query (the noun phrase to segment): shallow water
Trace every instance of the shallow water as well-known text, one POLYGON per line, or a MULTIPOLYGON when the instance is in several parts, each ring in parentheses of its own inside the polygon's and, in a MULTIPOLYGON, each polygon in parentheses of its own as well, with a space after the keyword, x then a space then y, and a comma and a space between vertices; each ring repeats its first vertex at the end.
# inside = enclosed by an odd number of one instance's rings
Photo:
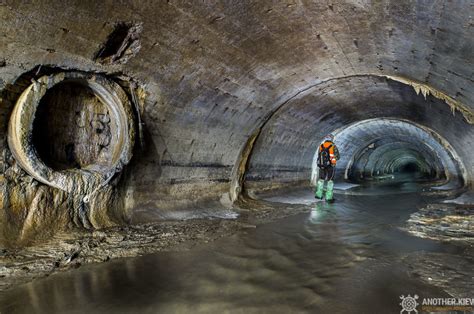
MULTIPOLYGON (((53 275, 13 289, 0 295, 0 313, 259 313, 400 313, 400 295, 417 294, 422 297, 440 297, 448 295, 444 291, 410 275, 409 266, 402 261, 403 257, 412 252, 436 252, 458 254, 463 248, 411 236, 398 229, 418 207, 430 200, 417 194, 389 194, 381 196, 339 196, 334 204, 315 203, 311 212, 283 219, 183 252, 160 253, 136 258, 121 259, 98 265, 85 266, 73 271, 53 275)), ((310 197, 310 192, 301 198, 310 197)))

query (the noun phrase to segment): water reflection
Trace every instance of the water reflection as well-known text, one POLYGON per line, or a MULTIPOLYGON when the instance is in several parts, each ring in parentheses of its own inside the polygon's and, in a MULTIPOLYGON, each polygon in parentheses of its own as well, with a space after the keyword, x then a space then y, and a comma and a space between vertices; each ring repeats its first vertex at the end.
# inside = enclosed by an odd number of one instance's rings
POLYGON ((415 194, 410 196, 388 195, 383 197, 341 197, 334 203, 317 202, 311 212, 285 219, 184 252, 161 253, 142 257, 118 260, 95 266, 88 266, 27 284, 3 294, 0 299, 0 313, 226 313, 298 313, 309 312, 336 313, 399 312, 398 295, 409 293, 408 286, 419 294, 432 293, 438 296, 444 292, 408 277, 399 257, 411 251, 451 251, 452 247, 434 242, 413 238, 397 229, 417 207, 427 201, 415 194))
POLYGON ((311 223, 315 224, 323 222, 325 218, 328 218, 328 216, 334 216, 335 212, 335 209, 333 203, 329 203, 321 201, 316 203, 310 213, 309 220, 311 223))

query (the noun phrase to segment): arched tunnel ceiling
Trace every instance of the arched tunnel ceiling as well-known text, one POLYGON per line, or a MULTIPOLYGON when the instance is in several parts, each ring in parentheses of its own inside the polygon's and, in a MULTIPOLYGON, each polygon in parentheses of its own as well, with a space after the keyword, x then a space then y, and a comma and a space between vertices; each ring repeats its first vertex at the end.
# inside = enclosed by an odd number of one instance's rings
POLYGON ((456 153, 444 139, 434 136, 432 130, 428 130, 403 120, 381 118, 379 119, 370 119, 352 124, 337 132, 335 141, 344 153, 339 161, 339 180, 345 177, 356 179, 359 175, 368 176, 393 172, 392 163, 403 165, 402 159, 414 161, 428 174, 432 172, 439 178, 455 179, 453 183, 463 179, 463 164, 459 165, 455 160, 459 158, 456 153))
POLYGON ((79 70, 128 75, 144 85, 147 93, 146 104, 142 109, 147 143, 146 151, 134 160, 142 166, 133 169, 133 182, 141 192, 167 199, 173 193, 172 199, 189 196, 189 189, 181 186, 201 182, 206 192, 210 183, 218 194, 228 189, 233 167, 251 135, 275 108, 288 101, 286 117, 277 124, 267 123, 266 130, 275 129, 271 137, 282 143, 280 151, 265 144, 271 138, 263 135, 255 147, 254 162, 289 166, 306 167, 319 134, 329 127, 384 114, 414 120, 437 131, 449 140, 462 157, 469 156, 472 145, 472 130, 459 115, 452 117, 448 106, 432 98, 426 102, 408 86, 372 76, 353 79, 349 76, 364 74, 399 76, 412 81, 423 83, 474 109, 473 71, 473 5, 462 1, 297 1, 293 2, 267 1, 201 2, 199 1, 126 1, 120 4, 110 1, 68 3, 61 1, 7 1, 0 5, 0 47, 2 62, 0 88, 10 84, 22 73, 40 65, 79 70), (142 23, 143 31, 139 36, 140 51, 125 63, 106 65, 93 60, 118 22, 142 23), (292 99, 296 94, 326 81, 316 92, 292 99), (295 149, 300 151, 298 160, 288 159, 286 153, 295 149), (276 154, 259 161, 259 151, 266 150, 276 154), (345 103, 344 109, 338 110, 339 103, 345 103))
MULTIPOLYGON (((407 120, 435 131, 434 136, 440 136, 448 141, 464 161, 467 169, 472 169, 472 162, 469 156, 472 150, 471 142, 474 130, 465 120, 462 115, 452 113, 450 109, 444 102, 429 96, 425 99, 422 95, 417 95, 410 86, 381 77, 369 76, 358 76, 333 80, 325 84, 321 84, 298 95, 283 106, 268 120, 255 144, 249 164, 247 180, 267 180, 282 181, 303 180, 308 179, 315 151, 325 134, 336 131, 358 121, 374 118, 394 118, 407 120)), ((368 140, 374 140, 383 136, 401 138, 412 133, 406 126, 394 125, 393 129, 382 121, 358 130, 359 131, 346 133, 348 145, 343 146, 342 151, 347 153, 346 158, 351 158, 355 152, 354 147, 368 140)), ((417 138, 427 142, 430 135, 417 138)))
POLYGON ((171 95, 175 103, 189 103, 203 93, 201 89, 220 87, 218 93, 228 93, 254 102, 265 103, 259 96, 266 97, 273 103, 284 94, 291 95, 303 88, 324 79, 364 73, 393 74, 428 83, 467 104, 472 104, 473 93, 469 87, 472 82, 472 71, 464 65, 472 64, 472 5, 461 1, 414 2, 398 1, 334 1, 330 3, 319 1, 301 1, 290 3, 265 1, 219 2, 203 4, 192 1, 142 2, 130 2, 126 8, 113 2, 65 4, 59 1, 33 3, 12 1, 2 8, 2 27, 6 37, 2 48, 6 58, 13 57, 17 48, 24 47, 27 51, 13 59, 26 64, 37 64, 29 57, 34 53, 38 61, 64 63, 71 63, 63 57, 90 59, 118 21, 138 21, 143 23, 142 48, 137 58, 131 59, 124 69, 135 72, 147 81, 180 88, 160 88, 165 97, 171 95), (186 88, 186 95, 177 92, 186 88), (260 95, 259 91, 265 91, 267 95, 260 95))
MULTIPOLYGON (((355 161, 350 167, 350 171, 354 176, 356 172, 365 173, 371 176, 381 174, 390 173, 396 170, 396 168, 391 168, 391 163, 404 159, 414 160, 419 167, 421 171, 428 173, 434 172, 440 176, 444 175, 444 167, 433 151, 427 151, 425 147, 423 147, 421 143, 400 142, 396 143, 389 143, 377 148, 376 150, 366 152, 366 154, 356 157, 355 161), (418 145, 413 149, 412 145, 418 145)), ((402 162, 399 166, 404 166, 402 162)))

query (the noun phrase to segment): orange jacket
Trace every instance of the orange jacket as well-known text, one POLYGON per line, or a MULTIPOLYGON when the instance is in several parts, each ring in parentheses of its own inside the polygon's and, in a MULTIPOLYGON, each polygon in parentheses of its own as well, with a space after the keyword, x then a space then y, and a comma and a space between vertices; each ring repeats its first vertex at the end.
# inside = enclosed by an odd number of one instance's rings
POLYGON ((334 143, 331 141, 326 141, 320 145, 319 149, 319 153, 321 153, 323 149, 324 148, 328 148, 329 146, 329 150, 330 160, 332 165, 336 165, 337 160, 339 156, 338 157, 338 152, 336 147, 334 143))

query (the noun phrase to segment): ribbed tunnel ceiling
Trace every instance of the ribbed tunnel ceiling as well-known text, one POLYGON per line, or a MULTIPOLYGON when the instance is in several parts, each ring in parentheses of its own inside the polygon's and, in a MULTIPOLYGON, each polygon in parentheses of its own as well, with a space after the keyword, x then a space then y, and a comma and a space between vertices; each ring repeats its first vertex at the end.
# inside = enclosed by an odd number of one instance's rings
POLYGON ((0 47, 4 61, 0 67, 1 87, 11 84, 23 73, 40 65, 132 77, 146 88, 147 98, 142 111, 145 145, 143 152, 133 158, 128 185, 133 187, 138 202, 134 205, 161 206, 178 199, 219 195, 228 191, 236 167, 243 164, 249 166, 248 178, 265 178, 260 169, 268 175, 278 168, 284 180, 307 178, 316 145, 324 134, 351 123, 375 117, 387 117, 407 119, 432 129, 448 141, 465 163, 469 178, 472 178, 472 128, 458 111, 455 117, 444 101, 416 94, 411 86, 385 78, 389 76, 401 77, 410 82, 422 83, 472 110, 474 106, 473 71, 473 4, 461 1, 355 1, 253 1, 203 3, 192 1, 129 1, 120 5, 112 1, 67 3, 59 1, 28 2, 8 1, 0 7, 2 37, 0 47), (119 22, 135 23, 143 28, 138 38, 140 49, 124 63, 106 64, 94 59, 119 22), (258 137, 248 164, 238 161, 252 136, 262 127, 262 132, 258 137))
POLYGON ((422 179, 449 179, 455 184, 463 179, 463 165, 458 164, 459 157, 455 153, 446 140, 434 137, 431 130, 426 130, 405 121, 382 118, 365 120, 351 125, 336 133, 336 141, 339 147, 344 153, 339 163, 339 173, 337 177, 341 179, 345 178, 356 182, 388 174, 393 174, 404 169, 403 167, 411 165, 416 167, 422 179))
MULTIPOLYGON (((389 125, 384 122, 360 124, 360 128, 349 128, 342 138, 341 149, 342 158, 340 166, 342 172, 359 147, 376 138, 383 138, 416 143, 418 151, 426 144, 436 145, 435 150, 439 150, 440 158, 448 162, 452 158, 447 156, 445 150, 436 138, 444 138, 453 146, 452 150, 460 155, 467 169, 472 169, 472 146, 473 130, 471 125, 467 123, 462 115, 452 113, 450 108, 443 102, 431 96, 418 95, 410 86, 381 77, 371 76, 357 76, 333 80, 316 86, 301 93, 286 103, 268 120, 256 142, 249 164, 247 183, 262 181, 288 182, 308 179, 316 147, 327 133, 334 132, 343 129, 356 122, 376 118, 392 118, 403 119, 431 129, 431 133, 415 131, 410 124, 389 125)), ((456 170, 451 167, 451 173, 456 174, 456 170)))

